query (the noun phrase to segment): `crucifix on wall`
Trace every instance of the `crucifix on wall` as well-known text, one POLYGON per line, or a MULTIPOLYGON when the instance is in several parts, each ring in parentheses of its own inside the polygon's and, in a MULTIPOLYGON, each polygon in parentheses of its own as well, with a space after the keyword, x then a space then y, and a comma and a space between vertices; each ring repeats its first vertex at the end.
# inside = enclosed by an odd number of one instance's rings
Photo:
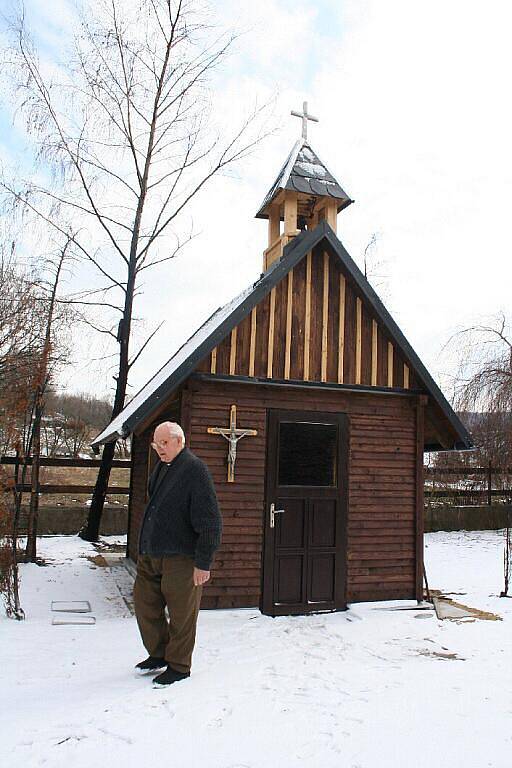
POLYGON ((228 452, 228 467, 227 482, 234 482, 234 474, 236 458, 237 444, 239 440, 246 436, 257 436, 257 430, 251 429, 239 429, 236 425, 236 405, 232 404, 230 411, 230 424, 229 428, 217 427, 208 427, 207 432, 211 434, 219 434, 227 440, 229 445, 228 452))

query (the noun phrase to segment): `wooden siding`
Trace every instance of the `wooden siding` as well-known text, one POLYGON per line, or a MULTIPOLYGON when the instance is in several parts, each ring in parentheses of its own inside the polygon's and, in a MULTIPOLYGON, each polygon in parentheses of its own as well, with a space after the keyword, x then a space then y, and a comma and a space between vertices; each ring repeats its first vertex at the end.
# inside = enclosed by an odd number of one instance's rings
POLYGON ((216 557, 211 580, 204 590, 203 608, 259 606, 265 505, 264 493, 267 408, 281 408, 347 412, 350 419, 349 498, 347 572, 347 602, 416 597, 416 588, 417 430, 421 426, 415 409, 416 397, 390 397, 385 395, 315 391, 307 392, 270 386, 190 381, 190 425, 189 444, 192 450, 206 462, 213 476, 223 516, 224 526, 223 544, 216 557), (227 445, 223 439, 207 433, 208 426, 227 426, 231 403, 237 404, 238 427, 258 429, 258 436, 243 438, 238 445, 234 483, 227 483, 226 472, 227 445))
POLYGON ((137 557, 137 549, 139 532, 147 499, 148 464, 150 460, 150 443, 153 431, 148 431, 139 436, 133 436, 131 452, 132 460, 131 485, 131 491, 129 499, 128 549, 129 556, 136 561, 137 557))
POLYGON ((239 375, 266 378, 316 381, 404 388, 404 363, 410 372, 405 377, 406 388, 414 388, 416 381, 412 367, 404 358, 400 350, 392 345, 392 370, 388 368, 390 338, 368 305, 358 293, 351 281, 342 273, 339 261, 323 252, 317 251, 310 254, 291 271, 256 308, 252 320, 251 313, 240 322, 235 333, 230 332, 212 353, 198 365, 196 370, 224 375, 239 375), (254 334, 255 361, 252 371, 250 365, 251 335, 254 334), (343 300, 340 315, 340 296, 343 300))

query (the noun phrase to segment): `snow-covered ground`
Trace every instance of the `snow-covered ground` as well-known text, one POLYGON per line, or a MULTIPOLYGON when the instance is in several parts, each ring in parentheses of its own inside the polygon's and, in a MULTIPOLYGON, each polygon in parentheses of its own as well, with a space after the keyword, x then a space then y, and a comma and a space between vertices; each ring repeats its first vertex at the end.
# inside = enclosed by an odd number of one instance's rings
POLYGON ((421 768, 510 768, 512 764, 512 600, 497 598, 502 586, 503 537, 500 532, 432 533, 426 536, 426 562, 430 586, 455 595, 460 602, 500 614, 504 621, 449 622, 437 620, 432 612, 390 610, 399 603, 368 603, 355 605, 345 613, 271 619, 254 610, 201 611, 192 678, 166 689, 154 690, 150 677, 136 677, 132 666, 144 656, 136 627, 109 569, 97 567, 86 556, 97 554, 93 547, 75 537, 41 538, 39 551, 49 566, 22 566, 22 602, 28 618, 24 623, 0 618, 0 765, 4 768, 59 767, 88 768, 99 763, 117 768, 163 765, 173 768, 421 768), (93 626, 51 626, 51 600, 89 600, 98 623, 93 626))

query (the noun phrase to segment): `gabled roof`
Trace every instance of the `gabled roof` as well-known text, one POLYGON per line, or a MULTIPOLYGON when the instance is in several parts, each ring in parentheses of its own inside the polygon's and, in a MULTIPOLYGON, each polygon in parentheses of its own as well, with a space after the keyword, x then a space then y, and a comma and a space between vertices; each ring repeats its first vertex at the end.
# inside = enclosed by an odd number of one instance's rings
POLYGON ((304 138, 300 138, 296 143, 259 209, 256 218, 268 218, 267 207, 280 189, 285 189, 305 193, 311 196, 321 197, 328 196, 339 200, 338 212, 353 202, 338 183, 304 138))
MULTIPOLYGON (((435 382, 371 286, 327 223, 323 220, 314 230, 301 232, 285 247, 282 259, 273 263, 269 269, 254 283, 223 307, 216 310, 212 315, 134 397, 111 423, 92 441, 94 446, 128 436, 154 413, 171 393, 193 372, 201 360, 212 351, 251 310, 315 247, 319 246, 338 257, 343 267, 395 342, 410 362, 421 385, 441 410, 453 429, 456 438, 453 442, 453 449, 463 449, 473 447, 469 434, 435 382)), ((431 445, 430 450, 441 449, 444 447, 431 445)), ((353 389, 366 389, 361 386, 351 385, 353 389)), ((346 385, 333 385, 345 389, 346 385)))

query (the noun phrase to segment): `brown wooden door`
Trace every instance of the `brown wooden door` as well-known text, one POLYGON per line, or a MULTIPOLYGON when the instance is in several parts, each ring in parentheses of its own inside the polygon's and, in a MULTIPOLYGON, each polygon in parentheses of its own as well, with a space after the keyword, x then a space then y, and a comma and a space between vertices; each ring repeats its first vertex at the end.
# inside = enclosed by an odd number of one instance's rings
POLYGON ((340 610, 346 607, 345 592, 348 442, 348 420, 345 414, 278 410, 268 413, 264 559, 263 572, 262 611, 269 615, 300 614, 329 610, 340 610))

